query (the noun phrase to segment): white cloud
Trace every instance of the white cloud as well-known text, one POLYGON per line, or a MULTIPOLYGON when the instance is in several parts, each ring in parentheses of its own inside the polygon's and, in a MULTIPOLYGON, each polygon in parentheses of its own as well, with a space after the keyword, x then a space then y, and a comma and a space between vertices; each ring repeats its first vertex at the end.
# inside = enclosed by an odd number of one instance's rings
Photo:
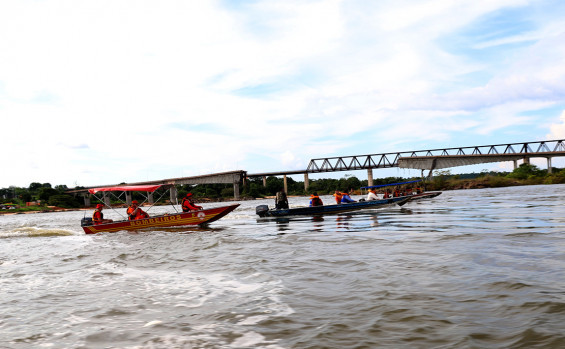
POLYGON ((485 41, 478 33, 473 48, 479 56, 488 48, 492 63, 468 53, 454 52, 449 48, 458 31, 495 12, 532 6, 528 1, 407 1, 374 3, 335 1, 257 1, 226 9, 220 1, 189 2, 180 0, 163 2, 115 1, 80 2, 72 1, 21 1, 0 3, 0 31, 11 34, 0 37, 0 111, 4 141, 15 149, 4 156, 11 170, 0 178, 0 187, 12 184, 26 186, 32 181, 86 185, 155 179, 237 169, 258 172, 305 168, 310 158, 343 154, 344 149, 358 149, 359 153, 406 150, 413 142, 446 144, 460 139, 460 134, 478 138, 511 133, 531 139, 531 126, 540 122, 531 112, 562 104, 565 96, 564 35, 560 25, 563 16, 532 18, 531 27, 506 37, 485 41), (504 45, 522 43, 508 55, 504 45), (485 75, 479 81, 467 78, 474 74, 485 75), (500 70, 501 58, 508 63, 500 70))
POLYGON ((565 139, 565 110, 561 112, 560 119, 560 123, 552 124, 550 126, 550 132, 547 136, 548 140, 561 139, 565 139))

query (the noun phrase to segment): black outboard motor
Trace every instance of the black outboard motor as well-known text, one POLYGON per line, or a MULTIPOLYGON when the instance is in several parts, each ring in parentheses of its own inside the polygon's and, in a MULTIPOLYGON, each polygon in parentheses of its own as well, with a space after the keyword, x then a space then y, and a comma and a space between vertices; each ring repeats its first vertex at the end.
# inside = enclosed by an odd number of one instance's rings
POLYGON ((269 209, 268 205, 260 205, 256 207, 256 214, 260 216, 260 217, 264 217, 266 216, 269 209))
POLYGON ((93 224, 92 219, 93 218, 85 217, 81 219, 81 227, 88 226, 94 225, 93 224))

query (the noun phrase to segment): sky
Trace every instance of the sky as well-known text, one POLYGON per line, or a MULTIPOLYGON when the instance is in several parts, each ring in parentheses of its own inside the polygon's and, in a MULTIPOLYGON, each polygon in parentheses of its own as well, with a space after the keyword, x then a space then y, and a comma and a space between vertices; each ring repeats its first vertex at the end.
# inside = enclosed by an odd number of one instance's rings
MULTIPOLYGON (((565 139, 565 1, 546 0, 394 0, 256 1, 118 0, 0 0, 0 114, 3 148, 0 187, 28 187, 32 181, 72 187, 138 182, 238 170, 256 173, 306 169, 311 158, 565 139)), ((418 170, 374 170, 373 177, 416 175, 418 170)), ((480 168, 509 170, 511 163, 481 164, 480 168)), ((463 166, 452 169, 454 173, 474 172, 463 166)), ((329 178, 329 174, 310 175, 310 179, 329 178)), ((365 170, 351 174, 366 179, 365 170)))

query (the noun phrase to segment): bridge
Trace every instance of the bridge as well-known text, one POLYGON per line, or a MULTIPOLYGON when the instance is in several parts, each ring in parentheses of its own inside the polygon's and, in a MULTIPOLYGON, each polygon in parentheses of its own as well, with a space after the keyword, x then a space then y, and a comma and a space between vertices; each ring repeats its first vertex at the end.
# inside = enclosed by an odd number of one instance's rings
POLYGON ((308 167, 304 170, 248 174, 248 177, 263 177, 264 185, 266 176, 284 176, 286 189, 286 175, 304 174, 305 189, 308 190, 308 174, 315 173, 345 171, 368 170, 368 186, 373 185, 373 169, 394 167, 429 170, 429 177, 433 170, 437 169, 496 162, 513 161, 516 169, 518 160, 522 160, 528 164, 531 158, 547 158, 548 172, 552 172, 551 159, 555 157, 565 156, 565 140, 548 140, 543 141, 462 147, 447 148, 362 155, 319 158, 310 160, 308 167))
MULTIPOLYGON (((448 148, 374 154, 311 159, 307 168, 302 170, 256 173, 249 174, 243 170, 188 177, 173 178, 153 181, 96 186, 66 192, 85 196, 85 204, 90 205, 89 201, 88 188, 107 187, 121 185, 147 185, 170 184, 176 185, 191 184, 232 184, 234 188, 234 199, 239 201, 239 183, 245 184, 245 178, 263 177, 263 186, 266 186, 266 178, 270 176, 284 176, 284 189, 287 193, 287 175, 303 174, 305 190, 308 190, 309 182, 308 174, 329 172, 367 170, 368 186, 373 185, 373 169, 397 167, 402 168, 420 169, 423 177, 424 170, 429 170, 428 176, 431 176, 433 170, 461 166, 508 161, 513 161, 516 169, 518 159, 529 164, 531 158, 547 158, 548 173, 552 173, 551 158, 565 156, 565 140, 550 140, 544 141, 448 148)), ((173 185, 170 195, 171 202, 177 203, 177 191, 173 185)), ((131 201, 131 197, 126 196, 128 205, 131 201)), ((148 201, 153 202, 150 195, 148 201)))

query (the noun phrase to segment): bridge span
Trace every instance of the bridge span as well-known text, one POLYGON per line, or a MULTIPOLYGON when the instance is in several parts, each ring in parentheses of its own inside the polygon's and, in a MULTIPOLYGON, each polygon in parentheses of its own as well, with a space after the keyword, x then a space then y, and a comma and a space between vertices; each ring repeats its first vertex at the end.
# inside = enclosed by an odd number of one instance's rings
POLYGON ((522 160, 528 164, 531 158, 547 158, 548 173, 552 172, 551 158, 565 156, 565 140, 548 140, 543 141, 462 147, 445 148, 400 152, 319 158, 310 160, 308 167, 304 170, 248 174, 248 177, 263 177, 265 182, 266 176, 284 176, 286 189, 286 175, 304 174, 306 191, 308 187, 308 174, 315 173, 360 170, 368 170, 368 185, 373 185, 373 169, 397 167, 423 170, 429 170, 429 175, 436 169, 496 162, 513 161, 516 169, 518 160, 522 160))
MULTIPOLYGON (((307 168, 302 170, 256 173, 248 173, 242 170, 188 177, 183 177, 141 182, 87 187, 83 189, 70 190, 66 192, 85 196, 85 204, 89 205, 89 199, 88 188, 107 187, 121 185, 146 185, 169 184, 179 185, 188 184, 216 184, 220 183, 232 184, 234 188, 234 199, 239 200, 239 186, 241 182, 245 186, 245 178, 262 177, 264 186, 268 176, 284 176, 284 189, 287 193, 287 175, 304 174, 305 190, 308 190, 309 182, 308 175, 315 173, 362 170, 367 170, 368 185, 373 185, 373 169, 397 167, 402 168, 420 169, 422 172, 429 169, 429 177, 434 169, 438 169, 477 164, 508 161, 513 161, 516 169, 518 160, 523 160, 526 164, 533 158, 547 158, 548 173, 552 172, 551 158, 565 156, 565 140, 549 140, 544 141, 502 144, 465 147, 443 148, 424 150, 348 156, 332 157, 311 159, 307 168)), ((171 202, 177 203, 177 192, 175 186, 171 190, 171 202)), ((126 197, 129 205, 131 197, 126 197)))

